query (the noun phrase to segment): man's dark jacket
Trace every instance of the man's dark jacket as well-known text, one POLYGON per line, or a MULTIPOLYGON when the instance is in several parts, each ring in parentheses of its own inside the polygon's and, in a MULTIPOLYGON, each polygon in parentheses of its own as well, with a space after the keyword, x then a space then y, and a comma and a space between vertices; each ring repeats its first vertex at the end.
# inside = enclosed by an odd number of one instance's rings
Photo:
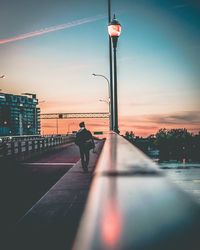
POLYGON ((84 146, 85 142, 90 139, 93 139, 91 132, 86 129, 85 129, 78 131, 76 135, 75 144, 81 147, 82 146, 84 146))

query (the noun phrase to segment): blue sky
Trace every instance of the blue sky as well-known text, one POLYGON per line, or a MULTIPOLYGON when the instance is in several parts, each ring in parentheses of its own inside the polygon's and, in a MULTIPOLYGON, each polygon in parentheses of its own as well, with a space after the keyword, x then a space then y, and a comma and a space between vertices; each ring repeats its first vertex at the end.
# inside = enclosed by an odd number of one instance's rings
MULTIPOLYGON (((116 14, 118 19, 122 25, 122 32, 118 46, 118 77, 119 99, 119 124, 121 131, 132 130, 141 135, 155 132, 161 127, 185 127, 194 132, 200 131, 200 119, 199 114, 200 100, 199 96, 200 92, 200 4, 196 1, 126 0, 122 1, 112 0, 112 12, 116 14)), ((68 23, 73 21, 77 22, 85 18, 93 18, 103 15, 101 19, 61 30, 55 31, 21 40, 0 44, 0 74, 5 74, 7 78, 0 81, 0 88, 5 92, 13 93, 32 92, 37 94, 40 100, 45 100, 45 103, 41 104, 42 112, 91 112, 108 110, 107 104, 97 100, 107 98, 107 86, 103 78, 92 77, 91 73, 97 73, 109 76, 107 28, 107 1, 78 0, 70 1, 31 1, 17 0, 2 2, 0 12, 0 41, 43 29, 68 23)))

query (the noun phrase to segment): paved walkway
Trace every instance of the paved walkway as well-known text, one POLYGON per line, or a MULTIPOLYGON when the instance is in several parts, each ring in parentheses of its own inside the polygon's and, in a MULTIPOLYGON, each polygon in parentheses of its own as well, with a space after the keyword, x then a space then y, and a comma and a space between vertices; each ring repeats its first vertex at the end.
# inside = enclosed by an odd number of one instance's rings
POLYGON ((73 143, 71 143, 66 145, 59 150, 52 151, 39 156, 33 160, 28 162, 20 163, 22 162, 17 162, 13 159, 8 159, 4 161, 0 161, 1 170, 0 179, 1 189, 0 224, 0 230, 2 230, 6 233, 7 229, 12 228, 21 217, 44 195, 66 172, 75 164, 79 161, 80 157, 79 148, 73 143))
POLYGON ((37 250, 66 250, 71 248, 80 219, 82 213, 85 205, 89 189, 92 179, 92 174, 97 160, 103 145, 103 141, 97 143, 96 149, 96 153, 91 153, 91 157, 89 167, 89 173, 83 173, 80 161, 71 168, 28 212, 18 223, 12 233, 13 242, 7 242, 8 249, 14 249, 12 248, 23 250, 37 250))

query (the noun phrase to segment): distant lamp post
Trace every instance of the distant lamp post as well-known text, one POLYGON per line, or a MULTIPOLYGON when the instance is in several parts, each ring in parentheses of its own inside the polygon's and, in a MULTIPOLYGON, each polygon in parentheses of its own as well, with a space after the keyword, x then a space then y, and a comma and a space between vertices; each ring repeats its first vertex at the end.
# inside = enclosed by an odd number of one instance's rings
POLYGON ((74 125, 74 122, 70 123, 68 125, 68 133, 67 131, 68 135, 70 133, 70 129, 71 125, 74 125))
POLYGON ((109 100, 101 99, 99 99, 100 102, 104 102, 108 104, 110 103, 109 100))
MULTIPOLYGON (((107 77, 103 75, 99 74, 97 74, 93 73, 92 75, 96 77, 96 76, 98 77, 102 77, 107 81, 108 87, 108 102, 107 102, 109 105, 109 125, 111 131, 112 129, 112 119, 113 121, 111 109, 111 104, 110 100, 111 102, 110 87, 110 83, 107 77)), ((103 100, 98 100, 101 101, 103 100)))
POLYGON ((118 39, 121 33, 121 26, 114 14, 113 20, 109 23, 108 28, 108 32, 111 38, 113 46, 113 50, 114 68, 114 85, 113 92, 114 106, 113 104, 114 112, 114 122, 113 126, 114 126, 113 130, 117 133, 119 133, 118 122, 118 108, 117 91, 117 66, 116 51, 118 39))

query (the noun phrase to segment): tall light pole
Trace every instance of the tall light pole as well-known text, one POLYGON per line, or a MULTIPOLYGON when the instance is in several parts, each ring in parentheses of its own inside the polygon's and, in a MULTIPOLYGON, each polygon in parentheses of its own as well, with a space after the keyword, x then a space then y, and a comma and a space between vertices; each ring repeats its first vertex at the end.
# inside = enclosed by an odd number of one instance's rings
MULTIPOLYGON (((3 78, 1 79, 5 78, 5 75, 1 75, 0 78, 3 78)), ((3 90, 1 89, 0 89, 1 92, 3 90)))
POLYGON ((56 120, 56 133, 58 136, 58 117, 56 120))
MULTIPOLYGON (((113 116, 114 112, 113 107, 113 70, 112 53, 112 46, 111 37, 109 36, 108 35, 109 39, 109 61, 110 77, 110 130, 113 130, 114 119, 113 116)), ((111 20, 111 0, 108 0, 108 24, 110 24, 111 20)))
POLYGON ((70 126, 74 124, 74 122, 70 123, 68 125, 68 135, 70 132, 70 126))
POLYGON ((102 77, 107 81, 108 87, 108 98, 109 102, 108 100, 109 108, 109 127, 111 131, 112 129, 112 125, 113 115, 111 109, 111 96, 110 87, 110 83, 107 77, 101 74, 97 74, 93 73, 92 75, 96 77, 96 76, 98 77, 102 77))
POLYGON ((117 91, 117 64, 116 53, 118 38, 120 36, 121 30, 121 26, 114 14, 113 20, 109 23, 108 28, 108 32, 111 38, 113 47, 113 55, 114 63, 113 67, 114 71, 114 77, 113 94, 114 100, 113 104, 114 114, 114 121, 113 130, 117 133, 119 133, 118 122, 118 108, 117 91))

